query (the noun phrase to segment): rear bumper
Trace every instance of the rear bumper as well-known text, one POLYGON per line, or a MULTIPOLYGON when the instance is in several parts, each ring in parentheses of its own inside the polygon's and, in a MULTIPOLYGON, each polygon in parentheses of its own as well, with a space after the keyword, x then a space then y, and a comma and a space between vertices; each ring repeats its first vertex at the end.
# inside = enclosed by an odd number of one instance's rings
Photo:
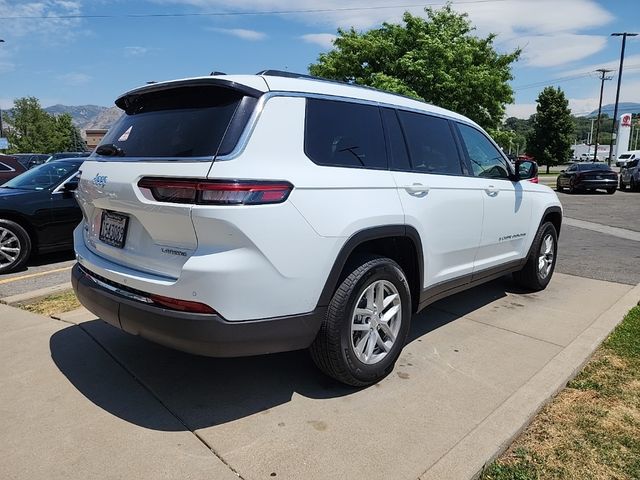
POLYGON ((597 188, 604 189, 617 187, 618 182, 617 179, 596 179, 592 180, 581 180, 575 184, 576 187, 581 188, 597 188))
POLYGON ((319 329, 325 312, 325 308, 319 308, 312 312, 305 314, 257 320, 229 322, 218 315, 189 313, 167 309, 137 301, 106 288, 87 270, 76 264, 72 270, 72 284, 78 298, 85 307, 104 321, 122 330, 168 347, 194 354, 218 357, 246 356, 295 350, 306 348, 312 343, 319 329))

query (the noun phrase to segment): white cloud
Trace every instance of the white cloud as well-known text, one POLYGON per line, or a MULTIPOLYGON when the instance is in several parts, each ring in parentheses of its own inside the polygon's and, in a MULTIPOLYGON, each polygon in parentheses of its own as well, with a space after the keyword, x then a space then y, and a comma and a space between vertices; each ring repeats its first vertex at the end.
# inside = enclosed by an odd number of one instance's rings
MULTIPOLYGON (((4 25, 10 25, 10 28, 5 28, 2 33, 3 37, 8 43, 13 39, 28 36, 30 40, 36 38, 43 38, 50 42, 59 42, 73 37, 80 23, 80 19, 66 18, 50 18, 45 21, 38 21, 26 18, 17 18, 4 21, 4 25)), ((0 0, 0 17, 35 17, 44 16, 77 15, 81 13, 81 3, 77 1, 55 0, 38 1, 10 0, 0 0)))
POLYGON ((603 36, 572 34, 571 33, 546 36, 539 35, 533 36, 525 36, 508 42, 514 46, 520 45, 523 49, 522 57, 527 65, 537 67, 550 67, 557 66, 580 60, 600 51, 606 46, 607 37, 603 36))
MULTIPOLYGON (((598 69, 603 68, 613 70, 610 75, 617 75, 617 71, 619 67, 619 56, 617 58, 602 62, 595 63, 564 71, 559 75, 563 76, 567 76, 583 74, 594 72, 598 69)), ((629 75, 636 75, 640 74, 640 54, 635 54, 631 55, 625 55, 623 74, 625 77, 629 75)))
POLYGON ((237 28, 230 29, 224 28, 215 28, 211 30, 218 32, 234 36, 241 39, 251 41, 258 41, 263 40, 268 37, 265 33, 253 30, 237 28))
POLYGON ((316 44, 324 48, 329 49, 333 47, 333 41, 337 38, 336 35, 328 33, 315 33, 311 34, 306 34, 299 37, 306 42, 316 44))
POLYGON ((147 47, 137 46, 126 46, 128 47, 124 47, 124 52, 125 56, 130 57, 135 57, 142 56, 149 52, 149 50, 147 47))
POLYGON ((88 75, 83 73, 72 72, 56 77, 64 83, 69 86, 84 86, 90 81, 92 77, 88 75))
MULTIPOLYGON (((497 41, 512 48, 526 46, 524 62, 533 66, 553 66, 583 59, 604 47, 604 38, 587 35, 576 35, 581 32, 610 23, 615 17, 594 0, 509 0, 496 2, 458 3, 453 0, 452 5, 455 10, 468 13, 471 20, 477 28, 478 34, 485 35, 491 32, 499 35, 497 41)), ((306 25, 364 29, 368 29, 385 21, 399 22, 405 10, 417 15, 425 15, 422 7, 388 8, 388 0, 370 0, 356 5, 364 5, 367 9, 347 10, 351 6, 342 0, 153 0, 157 3, 194 6, 209 12, 247 12, 316 10, 316 13, 292 13, 281 16, 286 19, 293 19, 306 25)))
POLYGON ((537 103, 524 103, 522 104, 512 104, 506 106, 506 111, 505 118, 512 117, 527 119, 536 112, 537 103))

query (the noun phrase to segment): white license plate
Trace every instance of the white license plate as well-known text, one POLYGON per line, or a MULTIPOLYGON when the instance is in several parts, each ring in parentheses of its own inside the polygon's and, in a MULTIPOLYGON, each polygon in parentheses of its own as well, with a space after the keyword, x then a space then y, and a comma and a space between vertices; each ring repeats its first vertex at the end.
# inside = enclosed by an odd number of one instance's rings
POLYGON ((99 238, 102 242, 117 248, 123 248, 125 243, 128 223, 129 218, 127 216, 111 212, 104 211, 102 214, 99 238))

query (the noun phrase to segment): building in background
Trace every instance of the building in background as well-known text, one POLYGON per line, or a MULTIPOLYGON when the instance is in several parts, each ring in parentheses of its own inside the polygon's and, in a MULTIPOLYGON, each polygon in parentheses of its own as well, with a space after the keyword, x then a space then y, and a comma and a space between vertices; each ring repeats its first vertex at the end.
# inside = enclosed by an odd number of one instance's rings
POLYGON ((85 139, 87 146, 87 150, 93 151, 102 140, 106 134, 108 130, 106 129, 87 129, 84 131, 85 135, 85 139))

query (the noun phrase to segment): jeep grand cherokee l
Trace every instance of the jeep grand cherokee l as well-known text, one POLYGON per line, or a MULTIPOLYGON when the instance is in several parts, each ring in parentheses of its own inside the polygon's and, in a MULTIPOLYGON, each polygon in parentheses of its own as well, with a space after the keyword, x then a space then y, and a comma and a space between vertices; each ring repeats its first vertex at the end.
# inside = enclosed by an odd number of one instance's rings
POLYGON ((81 302, 103 320, 127 332, 179 350, 210 356, 241 356, 308 348, 319 369, 349 385, 369 385, 389 374, 405 343, 412 315, 437 299, 511 272, 518 283, 533 290, 545 289, 553 274, 562 213, 556 194, 548 187, 521 180, 499 148, 479 126, 464 116, 418 101, 362 87, 270 71, 250 76, 214 76, 158 83, 132 90, 115 101, 125 113, 83 165, 77 196, 85 218, 74 234, 78 263, 73 270, 73 284, 81 302))

